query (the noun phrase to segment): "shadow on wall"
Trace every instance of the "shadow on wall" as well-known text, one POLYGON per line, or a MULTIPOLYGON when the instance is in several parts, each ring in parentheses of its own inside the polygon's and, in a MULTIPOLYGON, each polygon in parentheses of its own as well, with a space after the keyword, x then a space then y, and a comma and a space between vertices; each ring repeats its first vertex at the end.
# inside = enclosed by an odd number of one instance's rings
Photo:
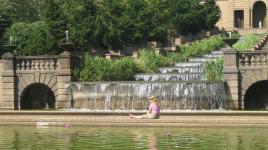
POLYGON ((21 109, 42 109, 55 108, 55 98, 54 94, 51 89, 47 86, 43 84, 39 83, 34 83, 25 88, 23 92, 22 91, 21 102, 21 109))
POLYGON ((267 93, 268 85, 268 80, 263 80, 265 81, 259 81, 255 83, 248 88, 244 97, 244 109, 247 110, 256 110, 260 109, 261 110, 265 109, 268 110, 268 91, 267 93))

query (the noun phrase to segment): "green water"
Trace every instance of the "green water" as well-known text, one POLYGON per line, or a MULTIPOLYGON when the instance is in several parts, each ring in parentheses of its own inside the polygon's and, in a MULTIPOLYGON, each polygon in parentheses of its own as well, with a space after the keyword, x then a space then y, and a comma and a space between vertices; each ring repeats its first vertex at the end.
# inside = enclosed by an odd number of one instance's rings
POLYGON ((42 150, 46 149, 51 150, 79 150, 83 149, 88 150, 145 150, 171 150, 175 149, 188 150, 255 150, 263 150, 268 149, 268 128, 169 128, 171 127, 163 128, 148 128, 104 127, 77 127, 73 126, 69 127, 46 127, 39 128, 35 126, 30 127, 28 126, 0 126, 0 149, 10 150, 8 149, 19 150, 42 150))

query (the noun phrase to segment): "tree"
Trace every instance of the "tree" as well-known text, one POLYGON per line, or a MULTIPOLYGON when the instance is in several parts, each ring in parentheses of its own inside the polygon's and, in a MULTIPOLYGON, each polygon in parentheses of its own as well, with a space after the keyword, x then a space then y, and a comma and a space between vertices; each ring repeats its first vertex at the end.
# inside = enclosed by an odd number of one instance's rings
POLYGON ((14 42, 17 46, 17 47, 14 52, 15 54, 22 55, 41 55, 51 53, 50 51, 52 47, 53 41, 53 39, 49 31, 49 28, 45 21, 39 21, 38 22, 30 23, 21 22, 17 23, 14 23, 6 33, 6 36, 11 35, 13 36, 14 42))
POLYGON ((117 49, 117 48, 122 46, 124 42, 123 38, 125 33, 124 34, 125 31, 121 23, 123 14, 125 10, 124 4, 123 0, 103 0, 101 4, 99 6, 99 11, 95 21, 96 27, 94 34, 95 38, 96 36, 98 40, 100 40, 102 46, 104 46, 109 49, 117 49))
POLYGON ((169 19, 173 18, 172 23, 176 29, 179 34, 183 34, 196 33, 204 29, 211 29, 215 24, 218 20, 218 11, 219 11, 214 0, 209 0, 203 1, 206 3, 201 3, 201 0, 190 0, 192 1, 186 0, 179 0, 181 1, 173 0, 168 0, 170 1, 166 1, 169 3, 170 13, 169 19))
MULTIPOLYGON (((7 12, 2 12, 4 11, 0 12, 0 43, 1 47, 0 45, 1 50, 2 49, 4 48, 1 48, 3 46, 1 45, 7 44, 5 38, 4 40, 4 35, 6 31, 7 28, 8 30, 8 28, 12 23, 11 18, 10 20, 10 16, 7 16, 9 15, 5 13, 7 12)), ((3 54, 3 51, 1 51, 0 54, 3 54)))
POLYGON ((60 5, 59 1, 55 0, 45 0, 43 3, 43 5, 41 11, 42 16, 47 23, 49 28, 49 31, 50 33, 54 39, 53 46, 53 50, 58 50, 58 44, 64 39, 65 35, 66 34, 64 34, 67 29, 67 18, 63 12, 63 11, 60 5))
POLYGON ((39 5, 41 0, 0 0, 0 5, 1 3, 0 9, 6 11, 7 13, 10 17, 13 22, 33 22, 39 20, 39 5))
POLYGON ((211 29, 215 27, 215 25, 219 19, 219 11, 220 11, 218 6, 216 5, 216 1, 214 0, 206 0, 203 9, 201 9, 202 14, 205 16, 206 21, 206 25, 207 29, 211 29))
POLYGON ((73 42, 79 47, 84 48, 88 47, 94 43, 96 41, 94 36, 95 26, 95 20, 97 13, 97 8, 95 0, 71 0, 65 3, 66 10, 65 8, 65 13, 68 17, 69 22, 68 25, 68 29, 70 30, 70 34, 73 42))

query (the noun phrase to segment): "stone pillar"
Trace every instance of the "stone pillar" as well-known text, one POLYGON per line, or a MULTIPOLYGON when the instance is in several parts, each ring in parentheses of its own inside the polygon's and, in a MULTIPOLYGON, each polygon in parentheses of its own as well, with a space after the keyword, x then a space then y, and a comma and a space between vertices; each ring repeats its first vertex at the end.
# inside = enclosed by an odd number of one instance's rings
POLYGON ((65 89, 65 85, 66 83, 71 81, 71 53, 67 51, 65 51, 59 55, 58 61, 57 74, 57 78, 58 94, 56 100, 56 108, 71 108, 71 96, 69 92, 65 89))
POLYGON ((134 52, 133 51, 132 56, 134 59, 138 59, 139 55, 139 52, 134 52))
POLYGON ((224 50, 224 63, 223 74, 223 78, 225 81, 225 86, 227 97, 227 107, 230 109, 240 109, 241 107, 241 103, 239 97, 239 89, 238 91, 239 85, 239 78, 238 74, 239 74, 237 66, 237 53, 234 49, 230 48, 226 50, 224 50))
POLYGON ((14 109, 18 107, 16 103, 15 94, 16 94, 15 81, 15 75, 14 62, 14 58, 13 54, 8 52, 2 56, 3 65, 2 80, 2 100, 0 106, 1 109, 14 109))

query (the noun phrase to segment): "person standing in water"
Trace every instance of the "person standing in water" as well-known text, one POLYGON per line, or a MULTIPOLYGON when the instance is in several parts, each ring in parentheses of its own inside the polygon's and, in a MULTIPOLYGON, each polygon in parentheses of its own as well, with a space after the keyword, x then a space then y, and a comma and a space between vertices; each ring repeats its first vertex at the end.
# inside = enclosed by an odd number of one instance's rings
POLYGON ((147 114, 141 115, 134 115, 131 113, 129 113, 130 118, 146 119, 158 119, 160 116, 160 106, 159 102, 155 96, 150 96, 149 99, 149 108, 147 114))

